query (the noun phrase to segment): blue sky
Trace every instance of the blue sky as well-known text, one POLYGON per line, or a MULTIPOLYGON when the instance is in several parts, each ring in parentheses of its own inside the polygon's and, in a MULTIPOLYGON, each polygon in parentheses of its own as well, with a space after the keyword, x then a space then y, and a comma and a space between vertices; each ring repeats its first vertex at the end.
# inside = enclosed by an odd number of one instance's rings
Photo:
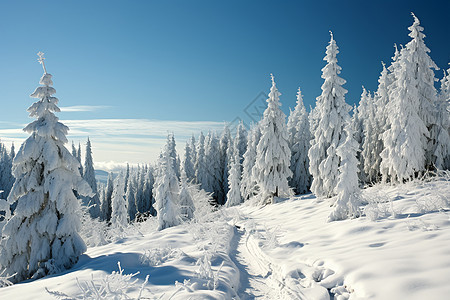
MULTIPOLYGON (((30 121, 25 110, 34 101, 28 96, 38 84, 42 71, 36 60, 38 51, 45 52, 48 72, 52 74, 61 107, 66 107, 59 117, 72 128, 69 138, 84 142, 87 135, 91 136, 95 159, 100 168, 110 161, 121 163, 127 161, 132 163, 154 161, 164 140, 167 129, 174 132, 180 147, 186 138, 208 128, 219 129, 226 123, 240 118, 251 121, 245 110, 256 99, 270 88, 270 72, 275 75, 285 113, 295 105, 295 96, 298 86, 302 88, 305 104, 314 106, 315 98, 320 95, 321 73, 325 48, 329 40, 329 30, 333 31, 340 50, 338 58, 349 92, 346 99, 351 105, 359 100, 362 85, 373 91, 376 87, 382 60, 389 64, 393 51, 393 43, 406 44, 409 40, 407 27, 414 22, 409 12, 414 11, 425 28, 426 42, 431 51, 431 56, 440 68, 447 68, 450 61, 450 26, 447 20, 450 10, 450 1, 191 1, 1 1, 0 6, 0 52, 2 92, 2 118, 0 122, 0 135, 3 141, 20 140, 26 135, 17 135, 19 130, 30 121)), ((438 79, 443 72, 437 71, 438 79)))

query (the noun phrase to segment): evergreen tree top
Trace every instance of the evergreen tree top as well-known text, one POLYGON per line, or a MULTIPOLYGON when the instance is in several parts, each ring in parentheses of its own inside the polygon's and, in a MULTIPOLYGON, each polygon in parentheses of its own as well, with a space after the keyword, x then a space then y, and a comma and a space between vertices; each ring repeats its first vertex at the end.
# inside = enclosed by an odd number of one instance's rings
POLYGON ((58 105, 58 98, 51 96, 57 92, 51 85, 54 83, 51 81, 52 75, 47 73, 43 61, 43 53, 39 52, 38 55, 41 57, 37 60, 44 66, 44 73, 40 80, 41 86, 37 87, 35 91, 30 96, 33 98, 41 99, 34 103, 27 109, 30 117, 35 117, 37 120, 27 125, 23 130, 29 133, 34 133, 45 138, 52 138, 56 140, 59 140, 64 143, 68 143, 66 136, 68 132, 69 128, 63 124, 59 122, 59 118, 54 115, 54 112, 60 112, 58 105))
POLYGON ((280 101, 279 103, 279 98, 281 95, 276 86, 276 85, 273 74, 270 74, 271 78, 272 84, 269 95, 268 94, 269 98, 266 100, 268 103, 268 108, 274 109, 281 105, 280 101))
MULTIPOLYGON (((321 78, 325 79, 321 89, 326 94, 334 94, 331 96, 336 97, 344 96, 348 91, 342 87, 347 81, 337 75, 341 73, 341 67, 337 63, 337 55, 339 52, 338 47, 331 31, 330 32, 331 39, 326 49, 326 54, 324 59, 327 63, 325 67, 322 68, 322 73, 321 78)), ((321 97, 325 94, 322 93, 320 97, 321 97)))
MULTIPOLYGON (((408 48, 410 54, 418 53, 419 56, 422 56, 421 60, 427 64, 428 64, 431 69, 440 70, 434 62, 427 54, 431 52, 429 48, 425 45, 424 40, 425 36, 422 32, 424 28, 420 26, 420 22, 418 18, 412 13, 414 19, 414 23, 408 28, 410 31, 409 36, 413 39, 405 45, 407 50, 408 48)), ((419 58, 415 58, 417 59, 412 59, 412 62, 416 63, 420 63, 419 58)))
POLYGON ((411 16, 412 15, 414 19, 414 23, 407 29, 411 31, 408 35, 412 38, 416 38, 423 39, 425 36, 422 32, 424 28, 421 25, 420 27, 420 22, 419 20, 413 12, 411 12, 411 16))
POLYGON ((304 109, 306 109, 303 102, 303 96, 301 90, 300 86, 299 88, 298 86, 297 98, 296 103, 299 108, 300 112, 301 111, 304 109))
MULTIPOLYGON (((325 61, 327 61, 327 63, 337 63, 337 55, 339 52, 337 44, 335 40, 334 39, 333 33, 330 31, 330 41, 327 47, 326 48, 326 55, 324 58, 325 61)), ((341 67, 337 66, 336 71, 337 74, 339 74, 341 69, 341 67)))

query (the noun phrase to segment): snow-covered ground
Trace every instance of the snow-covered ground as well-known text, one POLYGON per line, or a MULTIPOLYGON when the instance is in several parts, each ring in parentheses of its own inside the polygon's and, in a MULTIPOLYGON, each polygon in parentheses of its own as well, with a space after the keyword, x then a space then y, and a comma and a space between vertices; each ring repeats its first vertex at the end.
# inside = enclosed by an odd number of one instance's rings
POLYGON ((157 231, 155 222, 151 220, 140 225, 120 240, 103 246, 90 247, 73 268, 65 273, 0 289, 0 299, 65 299, 76 298, 97 291, 112 294, 126 293, 129 297, 136 298, 165 299, 381 299, 446 299, 450 293, 450 212, 449 208, 450 182, 443 180, 425 182, 415 182, 395 187, 380 185, 364 190, 363 194, 368 203, 364 206, 365 216, 358 219, 326 223, 330 210, 330 199, 319 200, 309 195, 282 200, 278 203, 258 208, 249 204, 220 210, 197 222, 157 231), (124 272, 119 275, 118 261, 124 272), (138 273, 133 277, 124 275, 138 273), (148 283, 144 284, 148 274, 148 283))

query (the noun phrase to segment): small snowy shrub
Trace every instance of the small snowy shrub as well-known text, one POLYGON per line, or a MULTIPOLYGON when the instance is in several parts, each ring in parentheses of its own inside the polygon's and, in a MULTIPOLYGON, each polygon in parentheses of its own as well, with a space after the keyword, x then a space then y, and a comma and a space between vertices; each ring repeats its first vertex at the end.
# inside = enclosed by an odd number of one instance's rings
POLYGON ((416 185, 412 187, 414 188, 418 186, 425 187, 425 191, 423 196, 416 198, 416 203, 420 213, 424 213, 428 212, 439 211, 449 208, 450 204, 450 171, 444 170, 439 170, 435 172, 428 172, 419 180, 415 180, 408 184, 416 185), (435 189, 434 187, 437 182, 446 182, 448 192, 446 192, 441 189, 435 189), (425 182, 427 185, 425 186, 425 182))
POLYGON ((217 209, 211 204, 213 200, 211 193, 206 192, 205 190, 201 189, 199 185, 189 184, 188 189, 194 203, 195 208, 194 213, 194 221, 201 223, 206 221, 211 220, 212 213, 217 209))
POLYGON ((15 275, 9 276, 4 276, 4 274, 6 270, 3 270, 0 274, 0 288, 3 287, 10 286, 14 284, 9 280, 10 279, 15 275))
POLYGON ((204 254, 197 262, 198 269, 196 271, 198 278, 203 279, 207 282, 203 284, 207 289, 214 290, 218 287, 219 281, 219 274, 224 264, 223 260, 216 272, 213 271, 211 264, 212 257, 213 257, 211 253, 205 250, 204 254))
POLYGON ((182 284, 181 282, 175 281, 175 286, 177 289, 173 295, 172 296, 181 291, 193 292, 198 289, 197 285, 199 284, 197 282, 191 283, 190 279, 185 279, 182 284))
POLYGON ((380 191, 376 193, 366 194, 364 198, 369 203, 365 207, 363 211, 364 215, 372 221, 374 221, 385 218, 389 217, 391 215, 395 215, 395 212, 392 211, 392 201, 387 195, 380 191))
POLYGON ((365 200, 369 202, 368 203, 365 208, 364 206, 364 212, 363 210, 364 215, 372 221, 374 221, 385 218, 389 217, 391 214, 390 207, 391 207, 389 199, 386 195, 384 196, 379 195, 381 194, 373 194, 375 195, 367 196, 365 200))
POLYGON ((145 286, 148 282, 149 275, 147 275, 145 280, 142 285, 138 285, 138 279, 132 278, 139 274, 139 272, 132 274, 124 274, 124 271, 121 267, 120 262, 118 262, 119 271, 114 271, 110 274, 105 276, 100 280, 95 280, 93 276, 90 281, 80 282, 77 277, 77 284, 82 294, 80 295, 72 297, 58 291, 51 291, 46 288, 46 291, 51 295, 59 299, 76 299, 91 300, 122 299, 132 299, 127 294, 130 290, 139 290, 138 297, 133 299, 148 299, 148 297, 141 297, 145 289, 145 286))
POLYGON ((173 249, 169 247, 165 247, 167 248, 155 248, 147 250, 140 256, 140 259, 141 263, 150 266, 157 266, 162 264, 170 260, 182 257, 184 254, 181 250, 177 249, 173 249))

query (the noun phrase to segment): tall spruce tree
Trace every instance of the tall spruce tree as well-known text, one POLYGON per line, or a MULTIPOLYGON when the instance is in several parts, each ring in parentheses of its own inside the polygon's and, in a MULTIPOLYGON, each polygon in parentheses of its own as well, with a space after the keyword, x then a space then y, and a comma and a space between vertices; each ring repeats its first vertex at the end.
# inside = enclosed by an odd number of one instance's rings
POLYGON ((81 227, 79 202, 75 196, 74 189, 81 195, 90 195, 91 191, 88 184, 82 179, 78 170, 78 162, 64 146, 69 128, 60 122, 54 113, 59 111, 57 97, 51 96, 57 92, 53 87, 52 76, 46 72, 43 55, 40 51, 39 60, 43 67, 44 73, 40 80, 41 85, 32 93, 30 97, 40 99, 28 108, 29 116, 37 119, 25 127, 24 131, 30 133, 30 137, 22 144, 14 160, 13 173, 16 180, 8 198, 10 204, 17 203, 15 211, 3 228, 0 251, 0 267, 12 276, 9 280, 16 282, 31 278, 38 278, 59 272, 72 266, 78 261, 78 257, 86 250, 86 246, 78 233, 81 227))
POLYGON ((179 204, 179 186, 177 177, 173 168, 173 158, 170 154, 170 150, 167 144, 162 152, 158 161, 158 170, 157 170, 153 192, 157 214, 158 222, 158 230, 160 230, 180 224, 182 222, 179 204))
POLYGON ((442 129, 442 125, 438 121, 437 92, 434 85, 436 80, 434 71, 439 69, 429 55, 430 49, 425 45, 424 40, 425 36, 422 32, 424 28, 420 26, 420 20, 412 13, 415 22, 408 28, 410 31, 409 36, 413 39, 404 46, 408 55, 404 55, 405 70, 408 74, 409 88, 414 90, 409 91, 410 96, 418 98, 419 106, 418 115, 428 129, 427 139, 423 139, 425 151, 425 169, 433 169, 436 162, 435 150, 439 145, 438 137, 439 133, 442 129))
POLYGON ((378 87, 374 97, 375 107, 375 121, 376 125, 374 129, 374 141, 375 139, 374 154, 375 160, 373 163, 373 168, 377 173, 375 182, 379 182, 381 179, 381 153, 384 148, 383 139, 383 135, 387 129, 387 118, 388 116, 387 107, 389 100, 388 88, 390 84, 390 75, 384 63, 382 61, 382 70, 380 76, 378 80, 378 87))
POLYGON ((85 175, 84 174, 83 166, 81 158, 81 144, 79 143, 76 157, 79 162, 80 166, 79 164, 79 171, 81 176, 85 175))
POLYGON ((268 106, 264 113, 263 117, 260 124, 261 133, 261 137, 256 148, 256 157, 254 169, 256 182, 260 189, 262 203, 269 201, 275 201, 274 197, 283 197, 293 195, 288 183, 288 178, 292 176, 292 172, 289 168, 291 155, 288 142, 288 134, 285 121, 286 117, 280 108, 281 104, 279 100, 280 93, 276 87, 273 75, 271 75, 272 82, 272 86, 267 100, 268 106))
POLYGON ((234 150, 234 154, 231 161, 231 167, 229 171, 229 175, 228 180, 229 188, 227 194, 226 207, 229 207, 241 204, 240 182, 241 178, 241 167, 239 153, 239 151, 236 147, 234 150))
POLYGON ((258 189, 256 180, 254 174, 254 167, 256 160, 256 148, 259 141, 261 137, 261 132, 258 124, 256 124, 251 128, 247 144, 247 149, 245 153, 244 152, 243 169, 241 179, 240 188, 241 196, 244 201, 249 199, 257 194, 258 189))
POLYGON ((129 179, 130 173, 130 168, 129 163, 127 163, 125 175, 124 180, 124 191, 126 194, 127 190, 127 184, 129 179))
POLYGON ((332 221, 343 220, 349 218, 355 218, 360 216, 361 212, 359 207, 361 204, 361 194, 358 181, 358 174, 359 170, 358 165, 357 154, 360 150, 357 142, 354 137, 354 132, 350 123, 345 126, 345 139, 342 144, 338 145, 337 152, 340 158, 341 162, 339 169, 338 182, 336 187, 337 199, 333 206, 333 210, 329 216, 328 221, 332 221))
POLYGON ((111 222, 112 226, 119 228, 125 228, 128 224, 128 212, 127 203, 125 198, 124 187, 125 185, 124 176, 121 172, 114 181, 114 187, 112 197, 112 211, 111 222))
POLYGON ((438 98, 436 107, 437 109, 436 119, 437 121, 436 123, 440 125, 435 127, 438 132, 435 133, 436 138, 436 146, 433 154, 435 158, 435 165, 437 169, 450 169, 450 100, 450 76, 448 73, 449 69, 446 76, 446 73, 444 69, 444 76, 441 81, 441 86, 440 93, 438 98))
POLYGON ((236 130, 236 135, 234 141, 233 146, 238 149, 238 154, 240 158, 240 164, 242 165, 243 160, 243 156, 246 150, 247 146, 247 131, 243 122, 244 121, 240 121, 238 126, 236 130))
MULTIPOLYGON (((228 125, 226 125, 221 135, 220 140, 220 152, 221 158, 220 156, 221 161, 220 163, 222 176, 221 183, 222 194, 225 197, 228 191, 228 173, 230 166, 230 154, 231 156, 230 149, 232 146, 233 141, 232 139, 230 130, 228 125)), ((225 199, 222 199, 222 202, 225 202, 225 199)))
POLYGON ((207 182, 207 168, 206 164, 205 145, 205 137, 201 131, 199 138, 198 145, 197 157, 195 165, 196 175, 196 180, 202 189, 206 189, 208 183, 207 182))
POLYGON ((95 196, 88 198, 84 197, 83 199, 86 203, 86 204, 90 206, 89 212, 92 218, 98 218, 100 215, 101 204, 100 203, 97 187, 97 181, 95 177, 95 173, 92 155, 92 151, 90 139, 88 137, 87 141, 85 155, 85 161, 83 178, 90 186, 95 196))
POLYGON ((328 63, 322 70, 322 77, 324 80, 322 87, 322 93, 317 99, 312 122, 314 124, 313 137, 308 155, 310 160, 310 172, 313 178, 311 190, 316 196, 323 197, 331 197, 335 195, 335 189, 338 179, 338 169, 340 165, 340 159, 336 151, 337 148, 343 140, 343 129, 349 117, 350 106, 345 101, 345 95, 348 91, 341 86, 347 82, 339 76, 341 69, 337 62, 338 47, 331 32, 331 39, 327 48, 324 60, 328 63))
POLYGON ((420 27, 416 17, 413 26, 409 27, 413 40, 397 54, 391 69, 393 73, 392 82, 388 87, 389 99, 387 109, 390 113, 387 118, 388 128, 383 134, 383 140, 384 148, 381 154, 382 161, 380 167, 384 180, 390 180, 394 182, 401 182, 412 179, 421 173, 425 171, 427 163, 427 155, 430 137, 429 126, 433 120, 429 112, 424 112, 423 109, 430 109, 432 114, 433 109, 429 100, 423 97, 434 97, 434 88, 429 87, 429 80, 435 76, 431 68, 435 66, 427 54, 429 51, 423 43, 422 27, 420 27), (418 60, 422 63, 417 64, 418 60))
MULTIPOLYGON (((363 138, 363 133, 361 121, 359 120, 359 116, 358 109, 356 105, 354 105, 353 110, 353 114, 350 120, 350 123, 351 129, 354 134, 354 138, 355 140, 358 144, 359 148, 361 147, 363 138)), ((359 169, 358 174, 360 185, 361 186, 363 186, 365 182, 364 170, 364 166, 362 162, 363 160, 361 156, 361 152, 359 150, 356 157, 358 161, 358 165, 359 169)))
POLYGON ((287 125, 289 136, 289 144, 291 151, 291 159, 290 168, 293 174, 290 180, 290 186, 294 188, 294 193, 299 194, 305 193, 309 190, 311 182, 311 176, 309 172, 309 162, 308 153, 310 146, 311 136, 309 120, 308 114, 303 103, 303 96, 299 87, 297 95, 297 103, 295 109, 290 113, 287 125))
POLYGON ((128 218, 130 222, 135 220, 137 211, 136 198, 136 185, 135 174, 130 174, 129 179, 127 183, 127 188, 126 197, 128 212, 128 218))
POLYGON ((111 171, 108 175, 107 179, 107 183, 105 191, 105 196, 102 203, 101 208, 102 220, 107 221, 105 222, 110 222, 111 218, 112 208, 112 195, 114 188, 113 178, 113 174, 111 171))
POLYGON ((209 132, 206 140, 208 141, 206 151, 206 156, 205 163, 207 167, 207 183, 205 187, 205 191, 213 193, 213 197, 217 202, 220 205, 224 204, 225 195, 223 193, 222 186, 223 172, 221 166, 221 161, 219 140, 218 139, 215 132, 209 132))
POLYGON ((186 175, 182 172, 180 183, 179 201, 180 209, 180 215, 183 221, 188 221, 194 218, 195 207, 194 204, 192 196, 189 190, 189 187, 186 175))
POLYGON ((362 146, 362 154, 361 152, 364 174, 365 174, 364 178, 366 183, 375 183, 379 181, 379 169, 377 165, 377 161, 379 156, 376 149, 378 140, 378 125, 376 117, 376 112, 375 99, 367 91, 367 102, 365 119, 363 123, 363 127, 364 139, 362 146))
POLYGON ((180 161, 178 155, 177 155, 175 138, 173 133, 169 133, 167 139, 167 143, 169 154, 173 159, 173 168, 178 179, 180 178, 180 161))
POLYGON ((182 168, 186 175, 186 179, 189 181, 193 181, 195 178, 195 170, 194 166, 195 162, 194 153, 193 154, 192 144, 191 140, 190 140, 186 142, 185 149, 183 164, 183 168, 182 168))
POLYGON ((13 144, 9 153, 8 152, 5 145, 0 142, 0 190, 4 192, 1 195, 2 198, 6 199, 8 196, 14 183, 15 179, 12 172, 13 163, 14 155, 15 155, 13 146, 13 144))

